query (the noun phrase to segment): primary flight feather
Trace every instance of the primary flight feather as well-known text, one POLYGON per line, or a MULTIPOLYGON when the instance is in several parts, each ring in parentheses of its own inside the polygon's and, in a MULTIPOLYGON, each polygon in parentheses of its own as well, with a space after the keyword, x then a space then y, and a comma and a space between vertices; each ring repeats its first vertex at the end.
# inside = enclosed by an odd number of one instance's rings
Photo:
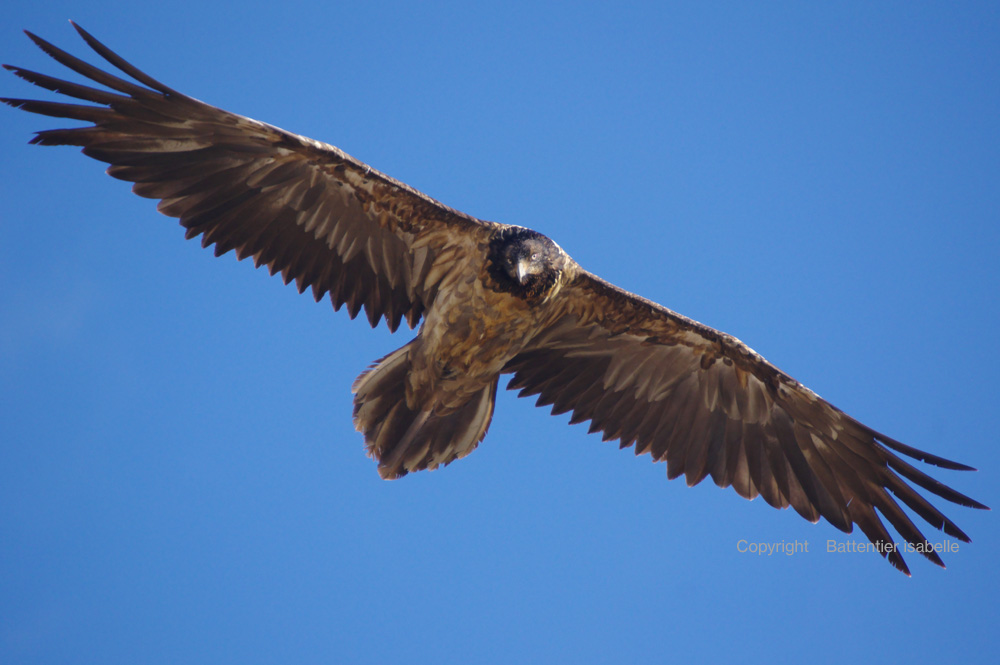
POLYGON ((487 434, 500 374, 514 374, 508 386, 559 413, 572 412, 571 423, 590 420, 590 428, 667 464, 668 478, 684 475, 690 486, 710 476, 716 484, 780 508, 791 506, 810 522, 824 518, 846 533, 856 524, 894 566, 908 574, 908 568, 879 515, 929 560, 944 565, 899 501, 935 528, 968 543, 968 536, 913 488, 913 484, 951 502, 980 509, 985 506, 937 481, 905 460, 906 456, 941 468, 965 470, 969 467, 911 448, 854 420, 763 359, 740 341, 619 288, 582 269, 554 241, 529 229, 479 220, 450 208, 328 145, 209 105, 175 91, 136 69, 76 25, 86 44, 133 81, 107 73, 28 33, 47 55, 103 88, 70 82, 16 67, 3 65, 28 82, 87 104, 4 98, 4 103, 38 114, 85 121, 89 126, 38 132, 34 144, 81 146, 87 155, 110 164, 108 174, 133 183, 134 193, 159 200, 158 208, 220 255, 231 250, 321 298, 328 294, 335 309, 345 306, 353 319, 363 308, 372 327, 384 318, 390 330, 422 323, 415 339, 376 363, 354 382, 354 422, 385 479, 444 465, 471 452, 487 434))

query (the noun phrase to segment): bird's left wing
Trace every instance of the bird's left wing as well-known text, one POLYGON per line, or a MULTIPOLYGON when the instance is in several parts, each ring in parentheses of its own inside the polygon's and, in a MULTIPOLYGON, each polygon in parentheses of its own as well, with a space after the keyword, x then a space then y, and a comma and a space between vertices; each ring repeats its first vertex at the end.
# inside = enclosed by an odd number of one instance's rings
POLYGON ((89 126, 38 132, 34 144, 81 146, 85 154, 110 164, 108 174, 133 183, 135 194, 160 200, 158 210, 181 220, 189 238, 201 235, 204 247, 215 243, 216 256, 234 249, 238 258, 252 257, 257 266, 266 265, 272 274, 280 272, 286 283, 295 280, 300 292, 311 287, 317 301, 327 292, 336 310, 346 304, 352 319, 363 306, 372 327, 384 317, 391 331, 404 319, 413 328, 441 288, 461 273, 463 261, 483 243, 494 225, 460 213, 377 171, 332 146, 215 107, 175 91, 135 68, 75 24, 80 35, 97 53, 136 82, 117 77, 83 61, 28 32, 28 37, 58 62, 107 89, 66 81, 17 67, 3 66, 31 83, 90 104, 3 98, 4 103, 35 113, 93 123, 89 126))
POLYGON ((520 389, 519 396, 538 395, 538 406, 551 405, 554 414, 572 411, 571 423, 591 420, 590 431, 603 431, 605 440, 620 439, 622 448, 634 444, 636 454, 650 453, 655 461, 666 461, 668 478, 684 475, 691 486, 710 475, 720 487, 730 486, 750 500, 759 494, 775 508, 791 506, 810 522, 823 517, 846 533, 856 524, 894 566, 908 573, 907 566, 876 512, 882 514, 906 540, 936 564, 944 564, 897 502, 897 498, 933 526, 968 543, 968 536, 903 479, 957 504, 979 508, 986 507, 937 481, 903 460, 896 452, 949 470, 970 468, 914 449, 860 424, 776 368, 737 339, 686 318, 581 270, 560 292, 552 321, 503 371, 514 373, 508 389, 520 389))

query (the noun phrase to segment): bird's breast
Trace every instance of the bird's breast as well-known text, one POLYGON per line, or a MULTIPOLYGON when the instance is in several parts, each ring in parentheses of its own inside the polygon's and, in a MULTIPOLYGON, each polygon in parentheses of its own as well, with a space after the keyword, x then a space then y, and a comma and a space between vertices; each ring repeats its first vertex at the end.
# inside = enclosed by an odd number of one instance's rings
POLYGON ((476 380, 493 379, 508 361, 522 349, 538 329, 538 312, 531 304, 513 294, 497 292, 484 287, 478 278, 458 285, 447 293, 439 293, 428 313, 419 334, 419 343, 423 357, 435 366, 439 379, 447 380, 453 378, 476 380))

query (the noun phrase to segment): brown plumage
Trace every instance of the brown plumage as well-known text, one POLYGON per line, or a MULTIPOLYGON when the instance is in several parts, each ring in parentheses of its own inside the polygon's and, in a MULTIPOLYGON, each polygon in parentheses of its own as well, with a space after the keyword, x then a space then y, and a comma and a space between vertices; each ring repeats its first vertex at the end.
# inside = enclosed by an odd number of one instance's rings
POLYGON ((383 478, 447 464, 471 452, 485 436, 492 416, 500 373, 513 373, 509 386, 557 413, 572 412, 571 422, 592 421, 590 428, 667 464, 668 478, 684 475, 690 486, 710 475, 715 483, 781 508, 790 506, 811 522, 822 517, 846 533, 856 524, 897 568, 909 573, 878 513, 934 563, 943 563, 897 500, 936 528, 968 543, 968 536, 911 486, 964 506, 986 507, 937 481, 903 460, 908 457, 951 470, 971 468, 909 447, 858 423, 764 360, 738 340, 618 288, 583 270, 550 239, 527 229, 479 220, 454 210, 348 156, 337 148, 216 108, 182 94, 145 75, 77 27, 90 47, 136 82, 111 75, 28 33, 31 39, 57 61, 107 89, 99 89, 4 65, 24 80, 89 104, 3 99, 5 103, 34 113, 89 122, 89 126, 38 132, 34 144, 81 146, 85 154, 110 164, 108 174, 133 183, 135 194, 160 200, 158 207, 219 255, 231 250, 321 298, 328 294, 335 309, 345 306, 353 319, 363 308, 372 327, 383 318, 392 331, 404 320, 412 329, 423 319, 417 338, 373 365, 355 381, 354 420, 383 478))

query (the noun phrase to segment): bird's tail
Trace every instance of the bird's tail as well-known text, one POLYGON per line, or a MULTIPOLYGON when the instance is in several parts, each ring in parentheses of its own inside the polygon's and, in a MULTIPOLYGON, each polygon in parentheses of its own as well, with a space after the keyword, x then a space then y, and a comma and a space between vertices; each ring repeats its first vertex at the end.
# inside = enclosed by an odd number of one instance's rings
POLYGON ((368 455, 378 461, 379 475, 385 479, 396 479, 416 470, 433 469, 469 454, 485 436, 493 414, 499 376, 459 407, 446 409, 436 408, 435 399, 424 405, 408 405, 406 397, 407 377, 411 368, 410 355, 412 342, 378 361, 356 379, 352 387, 354 394, 354 422, 356 429, 364 434, 368 455))

